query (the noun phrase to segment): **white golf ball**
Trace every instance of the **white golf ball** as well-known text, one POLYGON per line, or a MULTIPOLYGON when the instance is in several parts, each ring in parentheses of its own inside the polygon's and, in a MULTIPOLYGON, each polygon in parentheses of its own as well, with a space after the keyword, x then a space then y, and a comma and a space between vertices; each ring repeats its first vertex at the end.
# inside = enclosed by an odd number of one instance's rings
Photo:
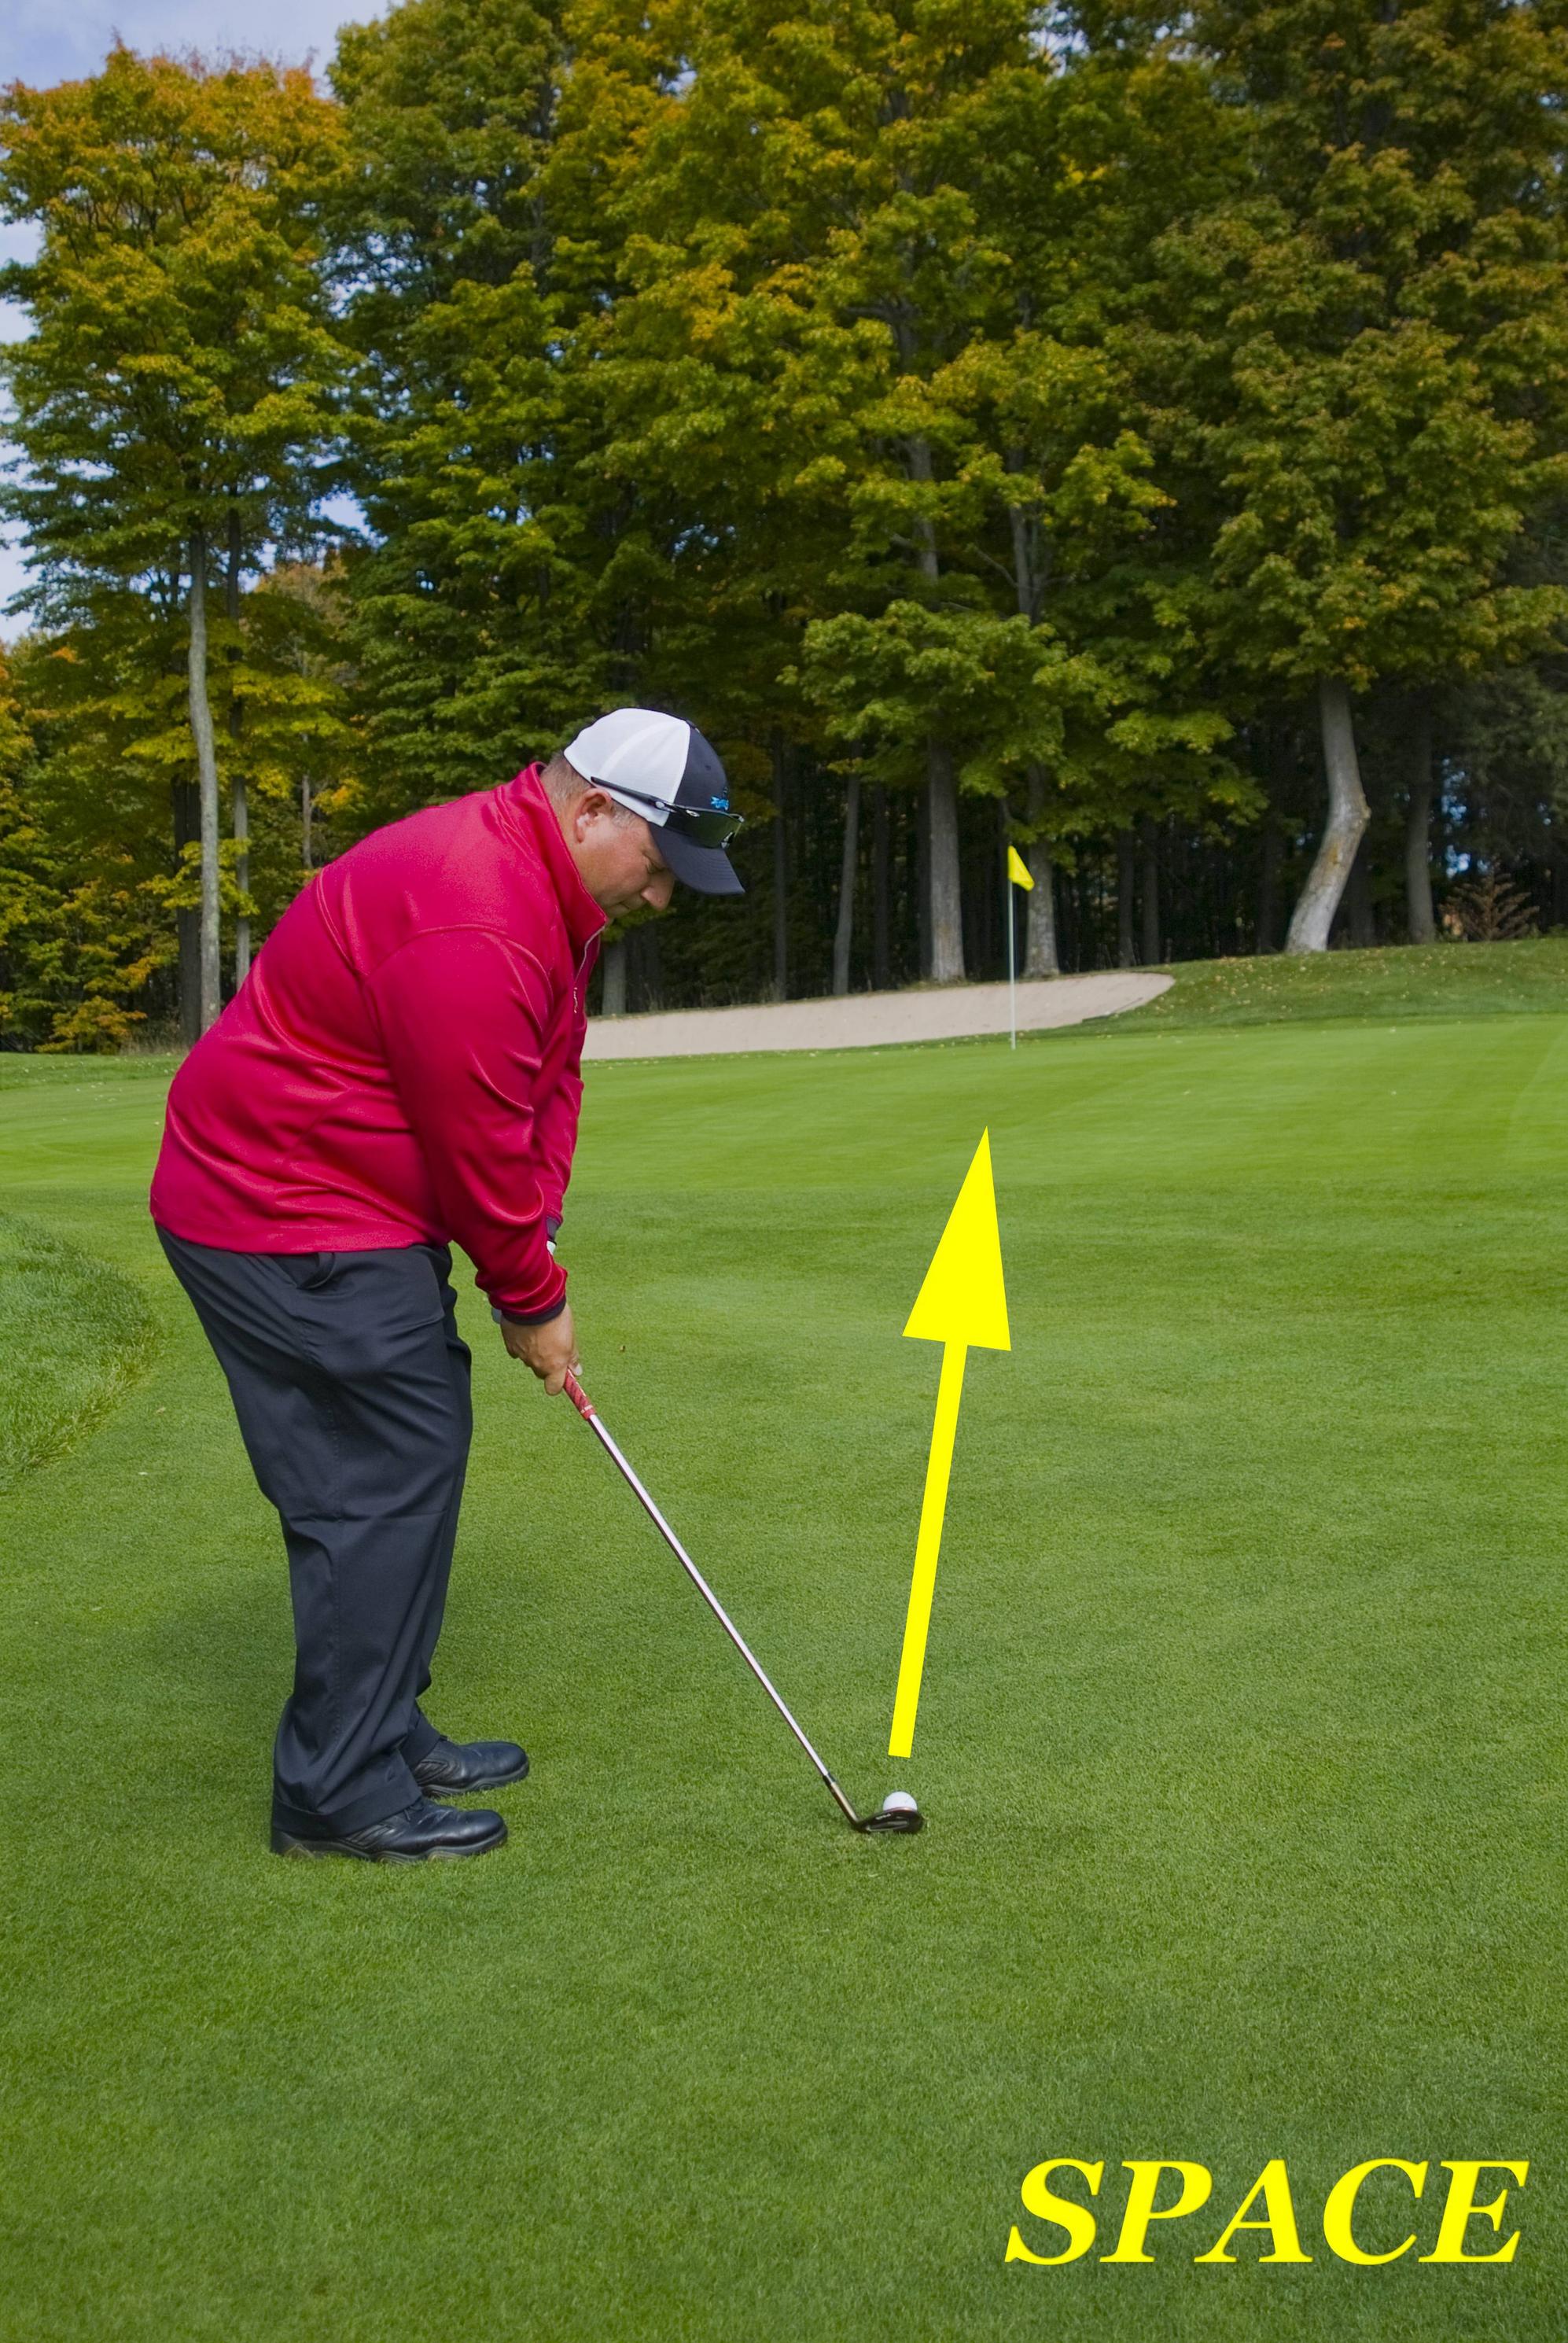
POLYGON ((913 1796, 905 1791, 895 1790, 885 1798, 881 1811, 885 1813, 910 1813, 918 1811, 917 1803, 913 1796))

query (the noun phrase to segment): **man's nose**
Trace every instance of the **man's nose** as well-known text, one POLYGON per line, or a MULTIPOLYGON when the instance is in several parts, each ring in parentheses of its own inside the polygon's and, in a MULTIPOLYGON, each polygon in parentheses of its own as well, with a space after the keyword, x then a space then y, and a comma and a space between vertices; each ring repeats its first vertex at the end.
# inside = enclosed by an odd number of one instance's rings
POLYGON ((643 900, 652 908, 661 910, 668 906, 673 892, 674 874, 667 870, 656 875, 643 890, 643 900))

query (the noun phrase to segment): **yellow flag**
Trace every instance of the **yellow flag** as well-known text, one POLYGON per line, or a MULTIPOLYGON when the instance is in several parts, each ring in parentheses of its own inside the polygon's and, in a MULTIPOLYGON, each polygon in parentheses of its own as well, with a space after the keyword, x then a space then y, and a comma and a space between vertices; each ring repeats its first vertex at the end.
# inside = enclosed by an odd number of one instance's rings
POLYGON ((1011 882, 1027 890, 1032 890, 1035 882, 1025 863, 1015 849, 1010 845, 1008 850, 1008 874, 1011 882))

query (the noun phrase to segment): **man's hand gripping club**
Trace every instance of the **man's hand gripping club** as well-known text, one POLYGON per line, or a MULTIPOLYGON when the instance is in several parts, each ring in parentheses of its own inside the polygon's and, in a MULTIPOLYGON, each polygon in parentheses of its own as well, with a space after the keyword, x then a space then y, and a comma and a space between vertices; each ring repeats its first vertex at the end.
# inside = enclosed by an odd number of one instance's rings
POLYGON ((542 1323, 526 1324, 501 1319, 500 1329, 508 1353, 521 1361, 544 1383, 548 1395, 558 1395, 563 1390, 567 1374, 580 1373, 572 1312, 568 1303, 557 1317, 542 1323))

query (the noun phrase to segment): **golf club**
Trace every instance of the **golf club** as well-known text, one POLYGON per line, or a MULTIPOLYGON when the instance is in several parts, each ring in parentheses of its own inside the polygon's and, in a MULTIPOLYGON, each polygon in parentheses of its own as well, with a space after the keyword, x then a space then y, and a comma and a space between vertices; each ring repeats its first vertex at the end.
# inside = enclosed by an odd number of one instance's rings
POLYGON ((912 1834, 923 1828, 924 1818, 908 1794, 894 1792, 881 1810, 864 1818, 858 1814, 660 1511, 574 1375, 568 1373, 563 1389, 577 1411, 600 1442, 796 1739, 849 1825, 857 1831, 912 1834))

